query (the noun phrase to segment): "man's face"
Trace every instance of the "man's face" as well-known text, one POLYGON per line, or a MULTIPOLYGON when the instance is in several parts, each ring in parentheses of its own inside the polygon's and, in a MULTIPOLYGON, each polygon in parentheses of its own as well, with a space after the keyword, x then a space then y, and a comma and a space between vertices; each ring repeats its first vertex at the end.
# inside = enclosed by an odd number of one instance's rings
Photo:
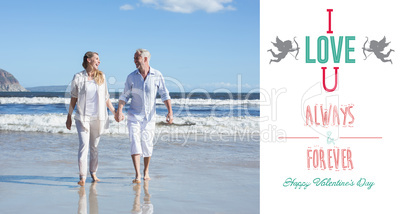
POLYGON ((145 68, 144 56, 143 58, 139 52, 136 52, 134 58, 134 62, 137 68, 137 69, 144 68, 145 68))

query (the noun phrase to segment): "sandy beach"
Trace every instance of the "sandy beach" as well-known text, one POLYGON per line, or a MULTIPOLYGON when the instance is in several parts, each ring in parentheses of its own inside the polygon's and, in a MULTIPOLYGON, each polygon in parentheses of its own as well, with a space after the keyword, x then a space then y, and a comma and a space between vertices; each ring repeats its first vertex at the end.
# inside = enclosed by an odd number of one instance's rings
POLYGON ((102 181, 94 184, 89 177, 84 188, 77 185, 78 177, 77 155, 78 143, 77 135, 71 134, 60 134, 6 131, 0 131, 0 213, 7 213, 191 213, 259 213, 259 137, 229 136, 221 137, 201 136, 177 137, 161 136, 155 143, 155 148, 151 163, 151 181, 138 184, 132 184, 134 171, 129 152, 129 145, 127 135, 103 135, 99 147, 99 168, 97 174, 102 181))

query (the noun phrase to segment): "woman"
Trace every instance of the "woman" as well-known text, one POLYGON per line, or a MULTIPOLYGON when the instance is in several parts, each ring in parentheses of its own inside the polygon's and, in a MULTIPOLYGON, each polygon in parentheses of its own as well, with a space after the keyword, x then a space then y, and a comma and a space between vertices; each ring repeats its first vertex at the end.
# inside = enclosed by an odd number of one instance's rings
POLYGON ((87 175, 87 166, 88 146, 90 149, 90 173, 94 182, 101 181, 97 178, 96 173, 98 166, 98 149, 97 147, 100 139, 100 135, 109 127, 108 115, 106 107, 115 115, 115 110, 110 100, 104 73, 98 70, 100 62, 98 54, 95 52, 87 52, 84 56, 82 66, 86 69, 76 74, 75 74, 71 84, 71 97, 69 110, 66 123, 67 129, 71 130, 72 121, 71 116, 77 103, 77 109, 74 117, 77 129, 79 140, 78 165, 79 165, 80 178, 79 185, 84 186, 87 175))

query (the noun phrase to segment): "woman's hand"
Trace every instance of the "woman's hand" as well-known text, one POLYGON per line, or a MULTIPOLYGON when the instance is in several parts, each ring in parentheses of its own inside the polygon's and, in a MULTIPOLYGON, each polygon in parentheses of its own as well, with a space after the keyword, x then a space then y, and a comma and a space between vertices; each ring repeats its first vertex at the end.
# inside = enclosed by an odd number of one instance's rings
POLYGON ((117 111, 114 116, 115 116, 115 118, 116 122, 120 122, 120 121, 124 120, 124 115, 121 111, 117 110, 117 111))
POLYGON ((66 128, 70 130, 71 130, 72 121, 71 116, 73 112, 76 105, 78 99, 74 97, 71 97, 70 102, 69 110, 68 112, 66 124, 66 128))
POLYGON ((68 114, 66 124, 66 128, 69 130, 71 130, 72 121, 71 116, 72 115, 68 114))

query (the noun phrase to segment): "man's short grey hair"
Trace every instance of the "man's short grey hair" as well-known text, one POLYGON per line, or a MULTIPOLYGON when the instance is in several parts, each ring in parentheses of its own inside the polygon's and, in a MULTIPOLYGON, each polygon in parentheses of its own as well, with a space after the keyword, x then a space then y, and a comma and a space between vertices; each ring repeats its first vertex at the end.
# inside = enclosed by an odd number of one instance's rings
POLYGON ((150 62, 151 56, 150 52, 148 50, 144 49, 140 49, 142 48, 138 49, 135 51, 140 53, 142 57, 147 57, 148 61, 149 62, 150 62))

